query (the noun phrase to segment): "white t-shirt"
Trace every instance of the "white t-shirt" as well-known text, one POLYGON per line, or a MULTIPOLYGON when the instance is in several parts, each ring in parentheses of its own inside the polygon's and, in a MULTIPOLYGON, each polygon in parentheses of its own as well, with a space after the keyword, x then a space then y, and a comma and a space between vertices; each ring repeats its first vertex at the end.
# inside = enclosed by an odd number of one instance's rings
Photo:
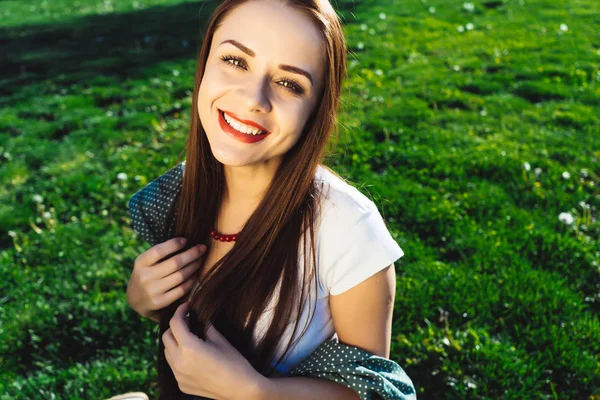
MULTIPOLYGON (((307 357, 325 340, 337 339, 333 324, 329 306, 329 296, 341 294, 357 285, 402 257, 404 253, 389 232, 375 204, 353 186, 340 179, 319 165, 315 179, 324 182, 321 213, 315 228, 317 271, 317 302, 314 317, 299 341, 294 345, 286 358, 278 368, 279 372, 285 374, 307 357)), ((272 319, 273 309, 277 296, 273 296, 272 300, 259 320, 254 334, 255 340, 261 338, 272 319)), ((311 295, 308 303, 304 306, 294 341, 304 329, 314 306, 314 280, 311 286, 311 295)), ((276 358, 280 357, 293 331, 293 325, 289 325, 279 345, 276 358)), ((299 266, 302 279, 304 270, 304 251, 300 243, 299 256, 299 266)))

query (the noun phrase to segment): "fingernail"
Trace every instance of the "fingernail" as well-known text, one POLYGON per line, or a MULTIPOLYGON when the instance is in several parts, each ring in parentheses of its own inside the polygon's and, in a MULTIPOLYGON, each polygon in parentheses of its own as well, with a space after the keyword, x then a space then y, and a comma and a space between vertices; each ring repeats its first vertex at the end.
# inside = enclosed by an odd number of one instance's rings
POLYGON ((187 240, 186 238, 180 238, 179 241, 182 245, 186 245, 184 244, 188 241, 187 240))
POLYGON ((206 250, 206 246, 202 244, 200 244, 199 246, 198 244, 198 249, 199 247, 200 251, 205 252, 206 250))

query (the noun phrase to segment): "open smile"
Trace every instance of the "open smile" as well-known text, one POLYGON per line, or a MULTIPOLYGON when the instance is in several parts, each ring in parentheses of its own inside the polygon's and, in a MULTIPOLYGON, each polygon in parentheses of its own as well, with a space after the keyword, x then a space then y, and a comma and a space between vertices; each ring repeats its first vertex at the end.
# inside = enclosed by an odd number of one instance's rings
POLYGON ((272 133, 268 131, 263 127, 251 121, 240 120, 239 118, 234 117, 231 113, 227 113, 221 110, 218 110, 219 118, 219 125, 224 132, 235 139, 244 143, 254 143, 263 140, 272 133), (242 130, 236 129, 233 125, 242 130))

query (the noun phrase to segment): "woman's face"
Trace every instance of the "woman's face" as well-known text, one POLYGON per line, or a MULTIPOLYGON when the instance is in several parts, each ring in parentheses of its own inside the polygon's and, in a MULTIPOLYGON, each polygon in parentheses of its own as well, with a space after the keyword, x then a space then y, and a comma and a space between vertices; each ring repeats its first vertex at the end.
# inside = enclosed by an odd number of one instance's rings
POLYGON ((309 116, 317 103, 323 84, 324 76, 323 43, 318 31, 308 16, 297 10, 273 0, 253 0, 236 7, 215 31, 198 95, 198 113, 215 158, 227 166, 242 166, 267 162, 277 165, 283 155, 298 141, 309 116), (258 136, 248 132, 251 128, 253 132, 260 130, 258 136))

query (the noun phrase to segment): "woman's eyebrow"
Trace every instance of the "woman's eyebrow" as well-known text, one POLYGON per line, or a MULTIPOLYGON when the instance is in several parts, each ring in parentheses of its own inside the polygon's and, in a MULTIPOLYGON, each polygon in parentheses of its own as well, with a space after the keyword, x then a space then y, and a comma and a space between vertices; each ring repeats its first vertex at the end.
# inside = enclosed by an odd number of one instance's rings
MULTIPOLYGON (((283 64, 279 64, 278 68, 285 71, 302 75, 306 77, 310 81, 311 85, 314 85, 312 77, 308 72, 300 68, 283 64)), ((239 42, 235 40, 224 40, 220 45, 227 43, 229 43, 235 46, 243 52, 252 57, 255 57, 255 52, 239 42)))

